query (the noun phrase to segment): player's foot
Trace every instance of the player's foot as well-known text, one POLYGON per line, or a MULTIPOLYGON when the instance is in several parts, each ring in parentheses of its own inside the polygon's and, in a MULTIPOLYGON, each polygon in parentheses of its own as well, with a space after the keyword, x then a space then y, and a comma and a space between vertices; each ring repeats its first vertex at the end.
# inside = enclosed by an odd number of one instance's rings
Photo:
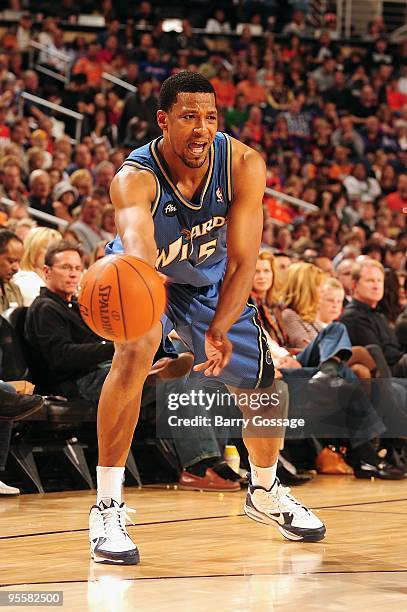
POLYGON ((275 482, 269 491, 261 487, 250 485, 247 495, 244 510, 248 517, 259 522, 276 526, 285 538, 291 540, 299 541, 316 542, 324 538, 326 531, 324 524, 308 509, 289 494, 290 489, 282 486, 277 477, 275 482))
POLYGON ((97 505, 92 506, 89 517, 89 535, 91 555, 95 562, 103 563, 127 565, 139 564, 140 559, 138 549, 132 541, 126 529, 126 507, 124 503, 120 504, 112 499, 109 507, 102 501, 97 505))

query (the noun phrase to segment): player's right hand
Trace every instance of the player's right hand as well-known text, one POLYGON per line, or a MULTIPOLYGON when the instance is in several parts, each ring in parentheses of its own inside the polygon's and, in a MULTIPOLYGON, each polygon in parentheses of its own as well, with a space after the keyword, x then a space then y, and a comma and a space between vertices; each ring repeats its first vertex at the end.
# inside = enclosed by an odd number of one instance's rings
POLYGON ((205 376, 219 376, 220 372, 230 361, 232 353, 232 344, 225 333, 217 328, 209 328, 205 335, 205 350, 207 358, 207 361, 193 367, 194 371, 204 371, 205 376))

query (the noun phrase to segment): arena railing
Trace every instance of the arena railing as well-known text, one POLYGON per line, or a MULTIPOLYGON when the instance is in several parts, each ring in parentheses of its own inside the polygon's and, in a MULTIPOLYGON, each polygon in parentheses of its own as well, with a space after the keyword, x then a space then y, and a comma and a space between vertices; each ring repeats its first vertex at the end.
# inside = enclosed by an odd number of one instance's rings
MULTIPOLYGON (((31 207, 27 207, 27 211, 30 215, 32 217, 39 220, 44 221, 48 223, 64 229, 69 225, 68 221, 67 221, 31 207)), ((10 208, 11 208, 19 203, 8 198, 2 197, 0 199, 0 203, 10 208)))
MULTIPOLYGON (((103 71, 102 75, 102 79, 111 83, 117 86, 127 90, 130 92, 134 93, 137 91, 137 87, 109 73, 103 71)), ((104 90, 107 88, 102 86, 104 90)))
POLYGON ((33 103, 37 105, 46 107, 59 113, 71 117, 76 120, 75 135, 75 141, 80 142, 82 124, 84 117, 84 115, 75 111, 73 111, 65 107, 29 93, 24 91, 20 94, 19 101, 19 108, 20 116, 23 116, 23 109, 25 100, 33 103))
POLYGON ((34 68, 40 72, 57 80, 62 81, 66 85, 69 83, 70 79, 71 68, 73 63, 73 58, 66 54, 60 51, 52 49, 46 45, 36 42, 38 41, 30 40, 29 45, 29 64, 30 68, 34 68), (40 61, 41 55, 49 56, 64 64, 65 74, 52 70, 49 66, 43 66, 40 61), (39 57, 34 64, 34 52, 39 50, 40 54, 39 57))
POLYGON ((271 196, 276 199, 291 204, 296 207, 301 208, 309 212, 316 212, 320 211, 319 207, 315 205, 290 195, 284 193, 270 188, 266 188, 265 191, 266 194, 271 196))
POLYGON ((393 34, 396 29, 405 25, 407 18, 407 5, 406 0, 336 0, 338 27, 344 37, 349 38, 357 35, 364 37, 367 32, 368 25, 375 17, 382 16, 384 19, 392 41, 399 42, 398 39, 393 38, 393 34))

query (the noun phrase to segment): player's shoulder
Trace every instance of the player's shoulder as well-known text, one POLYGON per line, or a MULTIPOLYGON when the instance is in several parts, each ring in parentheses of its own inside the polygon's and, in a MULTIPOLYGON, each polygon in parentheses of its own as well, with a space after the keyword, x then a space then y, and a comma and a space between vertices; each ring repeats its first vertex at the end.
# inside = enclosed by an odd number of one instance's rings
POLYGON ((113 180, 114 184, 125 185, 129 184, 135 187, 139 185, 155 185, 157 181, 152 162, 151 148, 155 142, 154 140, 131 151, 117 172, 113 180))
POLYGON ((147 186, 149 185, 156 186, 156 178, 154 173, 149 168, 130 164, 123 164, 114 177, 111 184, 113 186, 118 186, 122 185, 129 186, 147 186))
POLYGON ((254 149, 232 137, 230 137, 232 148, 232 168, 233 174, 244 171, 249 172, 255 172, 264 173, 266 166, 263 157, 254 149))
POLYGON ((154 173, 148 168, 137 167, 132 165, 123 165, 116 174, 113 179, 110 186, 110 192, 111 200, 115 207, 119 206, 127 206, 129 202, 150 204, 156 199, 158 191, 158 180, 154 173))

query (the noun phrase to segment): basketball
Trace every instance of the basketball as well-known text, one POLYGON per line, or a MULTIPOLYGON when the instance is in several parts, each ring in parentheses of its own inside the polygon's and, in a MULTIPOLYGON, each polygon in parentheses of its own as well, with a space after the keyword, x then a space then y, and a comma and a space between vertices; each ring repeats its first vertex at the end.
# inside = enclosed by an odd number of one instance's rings
POLYGON ((131 255, 110 255, 101 259, 91 266, 82 279, 81 287, 78 299, 81 315, 88 326, 97 334, 109 340, 120 342, 135 340, 150 330, 159 320, 164 310, 166 299, 164 285, 156 270, 144 261, 131 255))

